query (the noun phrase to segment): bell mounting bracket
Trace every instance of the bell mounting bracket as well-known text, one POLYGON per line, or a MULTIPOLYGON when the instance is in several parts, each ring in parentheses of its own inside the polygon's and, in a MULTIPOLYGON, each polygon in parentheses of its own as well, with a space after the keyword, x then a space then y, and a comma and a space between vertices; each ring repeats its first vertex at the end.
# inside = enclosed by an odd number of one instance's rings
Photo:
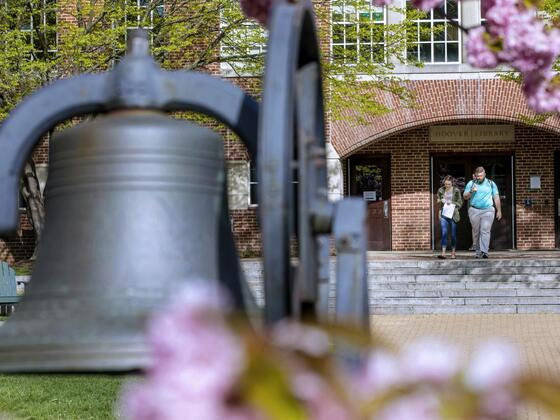
POLYGON ((318 41, 311 0, 295 3, 280 1, 275 3, 271 16, 259 129, 258 170, 259 213, 262 233, 265 298, 265 319, 269 324, 287 318, 311 317, 325 320, 328 316, 330 259, 329 254, 329 238, 333 236, 337 255, 336 298, 336 317, 338 321, 369 329, 369 315, 367 293, 365 205, 361 199, 348 198, 332 204, 328 199, 327 166, 324 111, 318 41), (297 259, 292 258, 293 238, 297 238, 297 259))

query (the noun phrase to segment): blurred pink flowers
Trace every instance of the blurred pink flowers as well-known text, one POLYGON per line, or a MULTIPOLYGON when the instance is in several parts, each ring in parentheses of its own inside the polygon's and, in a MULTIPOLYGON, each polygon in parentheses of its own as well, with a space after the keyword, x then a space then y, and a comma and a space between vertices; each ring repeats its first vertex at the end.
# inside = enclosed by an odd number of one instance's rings
POLYGON ((260 24, 266 27, 273 3, 278 0, 240 0, 240 4, 243 12, 247 17, 257 20, 260 24))
POLYGON ((359 369, 354 361, 350 367, 332 354, 333 343, 339 340, 328 333, 329 329, 290 322, 283 322, 270 329, 268 333, 256 331, 247 325, 230 324, 226 317, 229 307, 227 298, 208 282, 197 282, 178 295, 167 311, 156 315, 149 325, 149 341, 153 349, 154 364, 146 373, 145 381, 127 386, 121 400, 123 418, 134 420, 264 420, 268 418, 306 418, 317 420, 363 419, 382 420, 437 420, 442 418, 442 407, 457 403, 465 411, 456 413, 454 419, 485 420, 500 420, 512 417, 520 400, 520 361, 514 348, 507 343, 495 341, 479 346, 469 360, 458 349, 439 340, 429 338, 413 341, 397 354, 381 348, 373 348, 359 369))
MULTIPOLYGON (((148 339, 153 350, 153 367, 147 372, 148 382, 131 386, 123 397, 124 414, 128 418, 138 420, 170 420, 190 418, 208 420, 230 418, 235 413, 225 404, 240 373, 244 368, 244 353, 239 340, 227 326, 222 315, 228 308, 228 301, 215 286, 211 287, 202 282, 195 283, 178 295, 168 310, 155 316, 150 323, 148 329, 148 339)), ((244 419, 251 418, 243 415, 244 419)))
POLYGON ((501 63, 510 65, 513 69, 520 72, 524 81, 524 92, 527 97, 529 107, 537 112, 560 112, 560 93, 558 87, 550 83, 552 68, 553 64, 560 54, 560 31, 556 29, 548 29, 538 17, 535 9, 519 3, 513 0, 484 0, 482 4, 484 14, 487 21, 485 27, 477 28, 470 31, 467 43, 467 48, 469 63, 479 68, 492 68, 501 63))

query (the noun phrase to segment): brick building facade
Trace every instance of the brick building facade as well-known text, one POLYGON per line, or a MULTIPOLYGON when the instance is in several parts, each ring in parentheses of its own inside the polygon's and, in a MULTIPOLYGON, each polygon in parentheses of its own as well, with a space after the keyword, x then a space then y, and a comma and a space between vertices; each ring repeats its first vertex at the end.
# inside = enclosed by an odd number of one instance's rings
MULTIPOLYGON (((560 243, 560 158, 560 118, 555 115, 532 125, 526 121, 534 115, 527 109, 519 84, 501 80, 498 73, 478 71, 467 65, 463 38, 447 33, 440 43, 434 34, 414 51, 426 64, 421 68, 396 63, 395 71, 415 94, 417 103, 416 108, 402 108, 391 94, 375 91, 362 91, 359 95, 371 95, 395 111, 381 116, 371 116, 358 123, 350 114, 345 118, 328 121, 329 196, 334 200, 351 193, 361 195, 368 206, 370 248, 396 251, 438 249, 439 227, 436 223, 434 196, 442 176, 452 174, 462 186, 467 181, 474 166, 485 164, 488 175, 501 187, 506 215, 503 222, 495 223, 493 248, 498 249, 553 249, 560 243), (465 137, 460 133, 476 133, 465 137)), ((229 193, 232 223, 240 256, 258 255, 260 250, 260 236, 257 213, 258 205, 251 192, 258 180, 253 177, 247 152, 241 143, 228 132, 222 131, 228 163, 229 193)), ((0 251, 0 258, 16 260, 29 257, 33 249, 33 235, 22 211, 22 236, 7 237, 0 251)), ((460 2, 456 17, 464 26, 472 26, 481 23, 479 2, 460 2)), ((323 48, 362 48, 359 38, 350 41, 346 35, 339 39, 322 40, 323 48)), ((227 78, 255 96, 259 96, 260 80, 256 78, 227 78)), ((44 173, 47 167, 48 143, 44 142, 36 149, 35 157, 44 173)), ((469 248, 468 222, 463 209, 461 249, 469 248)), ((386 10, 375 18, 384 23, 399 21, 398 13, 386 10)), ((334 21, 338 3, 345 7, 344 0, 336 0, 332 6, 334 21)), ((228 77, 217 65, 212 72, 228 77)), ((436 15, 432 14, 427 23, 437 24, 436 15)))

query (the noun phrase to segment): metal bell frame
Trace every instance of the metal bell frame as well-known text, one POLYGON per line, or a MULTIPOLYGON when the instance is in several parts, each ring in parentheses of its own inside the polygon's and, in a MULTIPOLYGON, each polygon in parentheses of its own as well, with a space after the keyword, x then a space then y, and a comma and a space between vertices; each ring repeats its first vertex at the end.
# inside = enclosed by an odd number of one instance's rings
POLYGON ((272 323, 287 317, 311 317, 323 321, 329 319, 329 237, 333 235, 337 254, 335 318, 337 322, 357 326, 369 332, 369 314, 366 257, 366 208, 362 199, 348 198, 330 204, 328 197, 324 110, 319 47, 311 0, 295 3, 282 1, 275 4, 271 18, 259 129, 258 168, 259 215, 262 233, 265 297, 265 321, 272 323), (298 261, 290 259, 292 237, 298 237, 298 261), (293 192, 295 182, 299 185, 297 198, 293 192))

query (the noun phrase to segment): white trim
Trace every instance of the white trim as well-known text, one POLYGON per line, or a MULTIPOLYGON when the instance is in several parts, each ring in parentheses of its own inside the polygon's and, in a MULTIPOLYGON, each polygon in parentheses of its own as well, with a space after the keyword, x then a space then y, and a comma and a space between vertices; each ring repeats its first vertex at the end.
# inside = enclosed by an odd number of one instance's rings
MULTIPOLYGON (((457 40, 447 40, 448 27, 452 26, 445 17, 435 18, 435 9, 430 9, 426 18, 416 19, 412 20, 416 25, 416 40, 413 47, 416 52, 416 60, 427 65, 456 64, 462 64, 462 54, 463 38, 462 31, 458 28, 454 28, 457 32, 457 40), (420 41, 420 26, 423 24, 431 26, 430 35, 430 40, 424 41, 420 41), (434 61, 435 57, 435 44, 443 44, 444 48, 444 61, 434 61), (423 61, 420 56, 420 45, 430 45, 430 61, 423 61), (434 26, 444 24, 444 40, 434 40, 434 26), (448 61, 448 46, 457 44, 457 61, 448 61)), ((458 0, 453 0, 456 2, 457 14, 457 18, 452 20, 460 24, 462 21, 462 2, 458 0)), ((447 1, 442 4, 447 13, 447 1)), ((408 61, 408 47, 406 47, 405 56, 408 61)), ((405 0, 404 9, 407 10, 407 1, 405 0)))
MULTIPOLYGON (((334 50, 333 46, 341 46, 345 52, 348 46, 356 46, 355 50, 356 60, 345 62, 345 64, 352 65, 360 62, 360 47, 362 44, 359 34, 356 33, 356 43, 348 43, 346 39, 346 31, 344 31, 342 42, 333 43, 335 25, 355 24, 360 28, 360 22, 359 15, 360 11, 357 7, 355 10, 356 16, 356 22, 346 20, 346 14, 344 11, 345 7, 353 7, 351 6, 346 6, 346 2, 350 0, 337 0, 340 1, 344 1, 344 5, 342 6, 343 20, 334 22, 333 17, 334 10, 333 1, 330 1, 330 27, 329 50, 331 62, 334 62, 334 50)), ((374 12, 374 9, 381 9, 383 13, 383 17, 382 21, 377 21, 372 18, 369 23, 386 27, 388 23, 387 19, 388 9, 384 6, 377 6, 370 0, 368 13, 372 16, 374 12)), ((371 36, 370 43, 363 43, 363 45, 371 46, 372 55, 374 46, 382 46, 384 53, 384 62, 387 62, 386 49, 387 42, 386 37, 386 33, 383 36, 383 42, 374 42, 372 34, 371 36)), ((362 11, 366 11, 364 8, 362 11)))
MULTIPOLYGON (((247 198, 248 207, 251 208, 255 208, 259 206, 259 203, 252 203, 251 198, 251 185, 258 185, 258 178, 256 181, 252 181, 251 178, 251 166, 252 162, 251 161, 247 161, 247 169, 248 173, 247 180, 248 193, 247 198)), ((258 201, 258 196, 257 199, 258 201)))
MULTIPOLYGON (((501 73, 503 76, 507 72, 448 72, 450 73, 442 72, 437 72, 433 73, 395 73, 390 75, 403 80, 458 80, 497 79, 501 73)), ((369 75, 362 75, 357 78, 360 81, 371 81, 379 79, 375 76, 369 75)))

